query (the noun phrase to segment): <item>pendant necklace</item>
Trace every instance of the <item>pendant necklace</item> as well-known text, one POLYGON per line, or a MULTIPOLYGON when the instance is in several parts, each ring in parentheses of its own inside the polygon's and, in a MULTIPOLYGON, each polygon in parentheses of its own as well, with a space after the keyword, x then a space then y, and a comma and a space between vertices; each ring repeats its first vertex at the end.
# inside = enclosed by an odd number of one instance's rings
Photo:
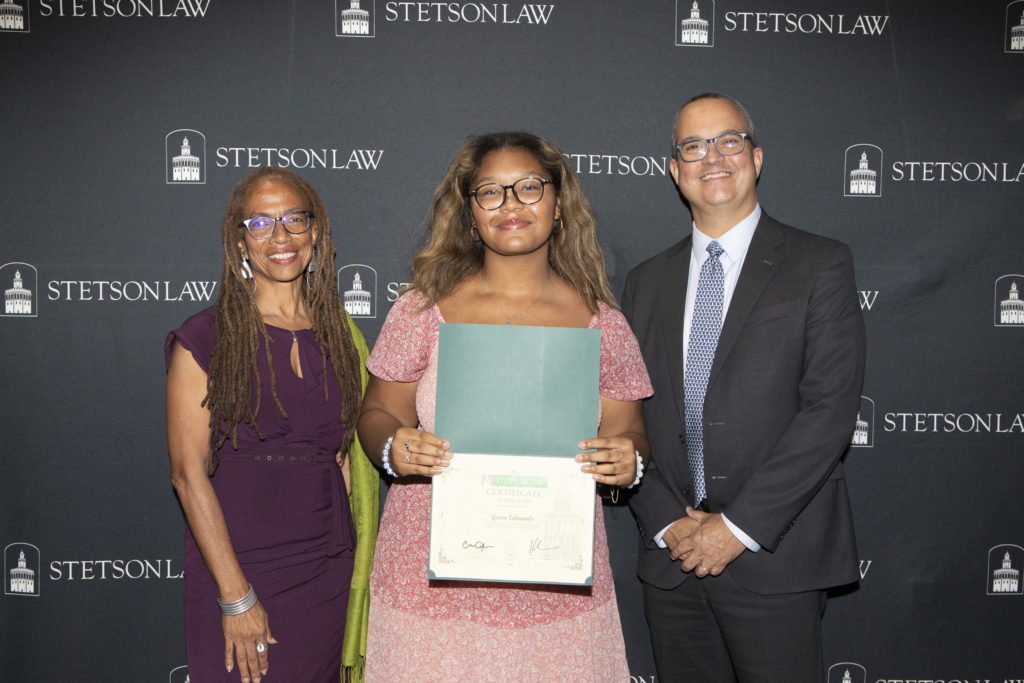
POLYGON ((482 278, 482 271, 478 276, 480 287, 483 292, 490 298, 492 302, 505 318, 505 325, 512 325, 512 318, 522 318, 526 314, 545 292, 550 281, 551 277, 551 270, 548 268, 547 277, 541 289, 527 307, 520 312, 510 316, 501 307, 497 300, 493 295, 484 285, 482 278))

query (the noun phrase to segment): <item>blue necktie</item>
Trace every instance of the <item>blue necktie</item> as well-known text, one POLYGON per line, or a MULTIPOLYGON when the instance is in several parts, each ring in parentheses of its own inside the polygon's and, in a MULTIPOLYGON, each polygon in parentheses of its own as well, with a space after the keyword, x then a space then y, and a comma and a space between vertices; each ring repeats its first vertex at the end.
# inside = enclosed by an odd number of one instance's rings
POLYGON ((719 243, 712 241, 707 248, 709 255, 701 268, 692 316, 684 375, 684 399, 687 452, 696 496, 693 504, 697 505, 706 498, 703 450, 703 410, 706 389, 722 325, 724 294, 724 270, 719 258, 724 251, 719 243))

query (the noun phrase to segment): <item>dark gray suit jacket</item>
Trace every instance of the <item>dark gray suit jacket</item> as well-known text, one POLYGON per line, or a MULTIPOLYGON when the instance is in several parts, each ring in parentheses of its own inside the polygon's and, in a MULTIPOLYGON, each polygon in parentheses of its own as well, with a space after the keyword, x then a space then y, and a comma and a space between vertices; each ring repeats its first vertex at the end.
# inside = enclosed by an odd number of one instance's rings
MULTIPOLYGON (((857 297, 851 251, 844 244, 786 226, 762 213, 751 243, 723 325, 707 388, 704 411, 704 460, 708 504, 712 512, 721 512, 762 546, 760 552, 744 552, 726 569, 740 585, 762 594, 801 592, 849 583, 858 579, 858 559, 841 457, 849 441, 859 405, 865 361, 865 331, 857 297)), ((691 248, 690 236, 636 267, 627 278, 622 307, 638 339, 655 390, 645 402, 644 413, 653 459, 639 488, 629 501, 641 529, 638 572, 642 580, 660 588, 670 589, 689 577, 651 537, 685 514, 685 505, 694 503, 684 435, 682 330, 691 248)))

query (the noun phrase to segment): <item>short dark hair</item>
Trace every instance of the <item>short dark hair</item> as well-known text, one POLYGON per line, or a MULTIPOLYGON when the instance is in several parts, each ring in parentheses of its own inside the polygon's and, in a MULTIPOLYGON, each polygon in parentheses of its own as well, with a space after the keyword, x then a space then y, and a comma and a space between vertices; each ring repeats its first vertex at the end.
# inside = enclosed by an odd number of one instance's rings
POLYGON ((751 118, 747 110, 739 101, 732 97, 724 94, 710 92, 706 92, 695 96, 690 99, 679 108, 673 120, 672 140, 673 150, 676 143, 675 136, 675 127, 679 117, 685 107, 695 102, 706 99, 718 99, 727 101, 735 107, 740 112, 744 119, 746 128, 747 138, 753 148, 758 146, 756 137, 755 128, 751 118))

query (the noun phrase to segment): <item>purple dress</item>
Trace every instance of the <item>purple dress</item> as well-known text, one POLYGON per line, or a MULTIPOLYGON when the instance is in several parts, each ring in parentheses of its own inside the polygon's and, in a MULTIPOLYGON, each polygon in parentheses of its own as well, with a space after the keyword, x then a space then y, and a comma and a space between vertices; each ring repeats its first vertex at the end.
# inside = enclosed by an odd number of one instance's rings
MULTIPOLYGON (((229 438, 219 452, 219 466, 211 480, 224 514, 231 541, 243 571, 267 613, 271 632, 278 643, 269 647, 269 681, 338 682, 346 613, 356 539, 342 476, 334 458, 345 432, 339 421, 341 392, 328 357, 326 368, 330 401, 325 403, 321 353, 312 330, 297 331, 302 378, 295 376, 290 363, 292 332, 268 325, 278 396, 290 418, 282 418, 272 398, 264 348, 256 353, 262 385, 262 400, 256 421, 266 439, 262 440, 244 423, 238 426, 238 450, 233 449, 229 438)), ((186 530, 185 591, 185 638, 190 679, 199 683, 241 681, 237 667, 229 675, 224 668, 224 639, 216 587, 190 531, 186 530)), ((166 338, 165 355, 168 365, 175 342, 181 344, 207 372, 215 340, 214 307, 199 312, 166 338)))

